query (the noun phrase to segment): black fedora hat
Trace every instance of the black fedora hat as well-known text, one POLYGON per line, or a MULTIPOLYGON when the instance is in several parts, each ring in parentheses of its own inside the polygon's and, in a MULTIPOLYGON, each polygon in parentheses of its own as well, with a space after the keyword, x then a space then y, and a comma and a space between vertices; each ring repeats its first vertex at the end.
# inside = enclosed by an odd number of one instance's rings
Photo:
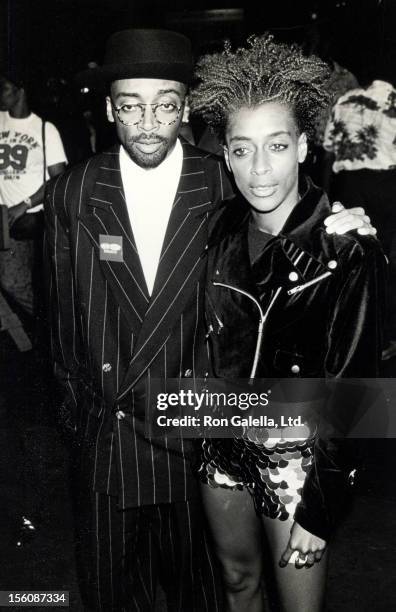
POLYGON ((108 84, 116 80, 132 78, 154 78, 177 81, 188 84, 192 80, 193 68, 193 58, 190 40, 183 35, 172 31, 157 29, 130 29, 117 32, 111 35, 107 42, 103 65, 80 72, 75 78, 78 85, 92 87, 108 84))

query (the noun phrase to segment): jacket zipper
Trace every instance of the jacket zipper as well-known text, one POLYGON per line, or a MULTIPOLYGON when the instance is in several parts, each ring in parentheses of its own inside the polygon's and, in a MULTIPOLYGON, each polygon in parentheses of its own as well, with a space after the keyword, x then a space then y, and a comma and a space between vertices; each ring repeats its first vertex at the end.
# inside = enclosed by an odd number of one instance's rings
POLYGON ((309 281, 304 284, 296 286, 293 288, 287 291, 287 295, 292 295, 303 290, 303 289, 317 283, 318 282, 331 275, 332 274, 329 270, 318 277, 315 278, 309 281))
MULTIPOLYGON (((271 309, 282 289, 282 287, 278 287, 265 313, 264 313, 260 304, 256 298, 247 292, 236 287, 222 283, 213 281, 213 285, 220 286, 233 290, 251 299, 256 305, 260 314, 260 318, 254 358, 252 368, 249 378, 251 382, 255 378, 263 337, 263 327, 271 309)), ((219 320, 215 312, 216 319, 219 320)))

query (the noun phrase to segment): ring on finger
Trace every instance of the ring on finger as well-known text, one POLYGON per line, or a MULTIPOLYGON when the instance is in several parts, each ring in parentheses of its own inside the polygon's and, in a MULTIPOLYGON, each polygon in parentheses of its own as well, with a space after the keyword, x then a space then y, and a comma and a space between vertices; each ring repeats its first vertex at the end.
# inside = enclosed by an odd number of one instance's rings
POLYGON ((300 565, 304 565, 306 563, 307 559, 307 555, 301 555, 301 554, 297 557, 296 562, 300 565))

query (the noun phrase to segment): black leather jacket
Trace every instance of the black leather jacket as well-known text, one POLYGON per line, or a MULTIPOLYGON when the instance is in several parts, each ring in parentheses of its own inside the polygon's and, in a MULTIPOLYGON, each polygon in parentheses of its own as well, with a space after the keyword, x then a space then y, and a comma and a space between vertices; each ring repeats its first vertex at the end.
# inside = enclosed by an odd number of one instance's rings
MULTIPOLYGON (((377 377, 380 357, 384 282, 386 261, 377 240, 370 236, 361 236, 354 232, 339 236, 326 234, 323 221, 331 213, 327 196, 307 179, 305 194, 289 217, 281 233, 269 240, 258 259, 251 265, 248 247, 248 230, 250 215, 247 205, 236 198, 227 205, 211 235, 206 305, 208 329, 216 376, 228 378, 271 377, 327 378, 332 377, 377 377)), ((347 489, 347 474, 354 466, 340 439, 333 439, 330 434, 326 438, 318 437, 315 444, 314 466, 305 482, 302 498, 294 518, 310 532, 327 539, 342 506, 341 501, 347 489)))

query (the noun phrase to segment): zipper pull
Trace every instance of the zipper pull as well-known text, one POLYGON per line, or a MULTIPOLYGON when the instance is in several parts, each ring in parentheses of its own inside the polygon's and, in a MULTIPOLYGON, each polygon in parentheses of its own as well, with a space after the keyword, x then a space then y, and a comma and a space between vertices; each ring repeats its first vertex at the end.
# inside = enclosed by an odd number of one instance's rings
POLYGON ((218 325, 217 335, 219 335, 221 331, 224 326, 224 325, 220 319, 215 311, 214 310, 214 314, 218 325))
POLYGON ((332 274, 329 270, 318 277, 307 282, 305 284, 299 285, 287 291, 287 295, 292 295, 301 291, 306 288, 319 282, 332 274))

